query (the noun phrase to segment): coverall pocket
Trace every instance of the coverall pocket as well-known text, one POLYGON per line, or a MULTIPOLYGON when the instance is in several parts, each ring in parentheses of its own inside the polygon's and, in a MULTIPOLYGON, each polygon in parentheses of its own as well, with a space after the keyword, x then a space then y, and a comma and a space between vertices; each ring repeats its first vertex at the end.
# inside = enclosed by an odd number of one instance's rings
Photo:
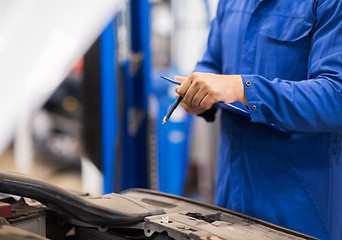
POLYGON ((304 18, 297 18, 272 15, 264 18, 261 23, 259 31, 259 36, 257 42, 255 62, 262 63, 267 62, 267 64, 259 64, 258 73, 271 79, 275 78, 290 79, 295 81, 305 79, 307 78, 307 69, 302 68, 299 73, 297 66, 308 66, 308 58, 310 51, 310 39, 311 31, 313 28, 313 24, 304 18), (269 74, 276 69, 277 74, 269 74))
POLYGON ((271 16, 266 18, 268 19, 264 23, 261 28, 261 34, 269 38, 279 41, 290 42, 294 42, 299 40, 310 34, 313 24, 304 19, 300 18, 293 18, 278 16, 271 16))

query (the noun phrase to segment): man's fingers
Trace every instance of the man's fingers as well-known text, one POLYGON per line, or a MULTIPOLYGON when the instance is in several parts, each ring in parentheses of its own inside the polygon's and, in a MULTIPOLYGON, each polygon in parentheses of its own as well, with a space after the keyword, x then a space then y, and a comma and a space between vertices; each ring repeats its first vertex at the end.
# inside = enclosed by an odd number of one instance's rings
POLYGON ((190 106, 182 101, 181 102, 180 104, 186 112, 190 114, 199 114, 203 113, 206 109, 204 109, 200 107, 196 107, 190 106))
POLYGON ((193 97, 191 102, 193 106, 197 106, 196 107, 200 106, 200 104, 205 96, 207 96, 208 92, 206 91, 202 88, 200 88, 193 97))
POLYGON ((214 104, 213 100, 207 95, 206 95, 199 104, 200 107, 206 110, 209 110, 214 104))
POLYGON ((185 102, 186 102, 191 105, 192 105, 192 102, 193 98, 199 89, 190 85, 190 86, 187 91, 183 99, 184 101, 185 102))
MULTIPOLYGON (((177 93, 182 96, 184 97, 190 87, 191 83, 191 80, 189 78, 179 77, 179 80, 183 81, 179 87, 177 88, 179 89, 176 88, 177 93), (183 79, 180 79, 181 78, 183 79)), ((178 77, 174 78, 177 79, 178 82, 178 77)))

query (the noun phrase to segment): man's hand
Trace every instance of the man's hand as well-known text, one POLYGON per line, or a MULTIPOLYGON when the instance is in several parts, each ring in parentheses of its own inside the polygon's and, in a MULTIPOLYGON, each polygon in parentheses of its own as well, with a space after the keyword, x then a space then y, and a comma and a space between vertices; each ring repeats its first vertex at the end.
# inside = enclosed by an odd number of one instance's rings
POLYGON ((180 104, 185 110, 187 113, 194 114, 200 114, 209 109, 216 103, 219 102, 231 103, 236 101, 240 101, 247 106, 247 102, 244 90, 243 83, 242 79, 240 75, 229 75, 206 73, 196 72, 187 77, 189 78, 176 76, 175 80, 181 82, 182 84, 176 88, 177 97, 179 95, 184 97, 180 104))

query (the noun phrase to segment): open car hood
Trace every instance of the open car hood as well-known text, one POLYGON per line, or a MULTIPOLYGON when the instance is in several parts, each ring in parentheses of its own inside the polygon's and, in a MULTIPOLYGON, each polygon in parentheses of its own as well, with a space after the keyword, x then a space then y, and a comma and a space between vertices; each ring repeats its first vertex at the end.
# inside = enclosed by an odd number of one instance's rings
POLYGON ((194 239, 198 240, 205 239, 225 239, 229 240, 252 239, 267 239, 284 240, 315 239, 309 236, 287 229, 233 211, 186 198, 151 190, 133 189, 117 194, 112 193, 97 197, 85 195, 78 195, 57 186, 35 178, 4 170, 0 170, 0 192, 32 198, 37 200, 59 215, 65 218, 76 226, 84 228, 79 232, 85 236, 93 235, 97 238, 79 238, 83 239, 118 239, 113 236, 123 235, 123 231, 127 237, 122 239, 163 239, 194 239), (142 235, 133 234, 137 231, 141 231, 142 235))

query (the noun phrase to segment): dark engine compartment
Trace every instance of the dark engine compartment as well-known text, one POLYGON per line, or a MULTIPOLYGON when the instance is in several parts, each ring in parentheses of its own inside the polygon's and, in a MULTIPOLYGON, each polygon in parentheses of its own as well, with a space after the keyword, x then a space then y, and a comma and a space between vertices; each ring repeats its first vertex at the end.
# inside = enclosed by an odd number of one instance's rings
POLYGON ((0 170, 0 192, 4 193, 0 199, 0 239, 16 240, 23 239, 89 240, 130 239, 199 239, 213 240, 220 239, 229 239, 233 240, 244 239, 275 239, 279 240, 286 239, 315 239, 315 238, 256 219, 230 210, 178 196, 145 189, 131 189, 118 194, 113 193, 95 197, 90 195, 71 192, 38 179, 12 172, 0 170), (7 194, 12 194, 19 197, 13 197, 7 194))

